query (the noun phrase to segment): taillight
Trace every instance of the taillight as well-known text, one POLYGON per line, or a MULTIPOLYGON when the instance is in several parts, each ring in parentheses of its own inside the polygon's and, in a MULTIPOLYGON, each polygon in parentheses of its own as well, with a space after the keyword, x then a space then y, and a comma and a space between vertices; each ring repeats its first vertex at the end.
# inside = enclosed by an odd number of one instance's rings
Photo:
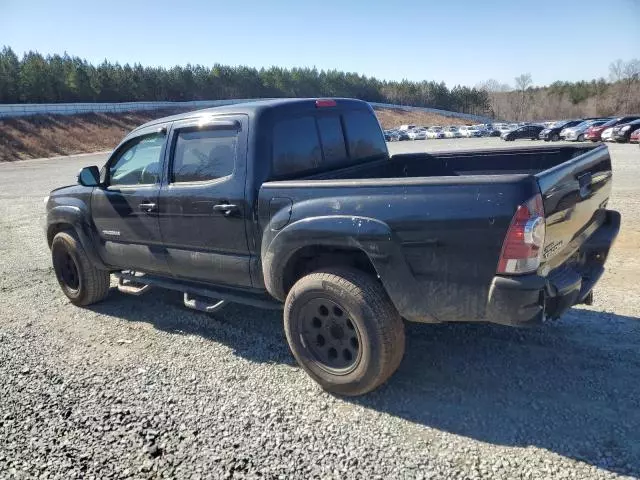
POLYGON ((504 240, 497 270, 498 274, 520 274, 533 272, 539 267, 542 256, 546 230, 543 204, 541 194, 537 195, 518 207, 514 215, 504 240))

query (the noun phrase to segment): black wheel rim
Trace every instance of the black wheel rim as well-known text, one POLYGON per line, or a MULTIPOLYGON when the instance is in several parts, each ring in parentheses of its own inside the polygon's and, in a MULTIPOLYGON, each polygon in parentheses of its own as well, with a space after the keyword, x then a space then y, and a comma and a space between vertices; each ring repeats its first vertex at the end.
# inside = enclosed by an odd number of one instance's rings
POLYGON ((343 307, 328 298, 317 297, 308 301, 301 310, 301 339, 304 346, 319 366, 330 373, 340 375, 348 374, 356 368, 361 358, 361 336, 357 326, 343 307))
POLYGON ((71 255, 66 251, 64 252, 59 252, 56 256, 56 271, 61 282, 70 289, 74 290, 78 290, 80 281, 77 266, 71 255))

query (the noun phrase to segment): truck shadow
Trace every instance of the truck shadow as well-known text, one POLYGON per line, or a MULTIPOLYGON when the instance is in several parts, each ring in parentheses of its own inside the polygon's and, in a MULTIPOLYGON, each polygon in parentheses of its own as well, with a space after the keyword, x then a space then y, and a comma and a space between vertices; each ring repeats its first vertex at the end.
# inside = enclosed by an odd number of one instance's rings
POLYGON ((403 418, 414 423, 498 445, 542 448, 573 459, 621 474, 640 474, 640 319, 580 309, 572 309, 560 323, 524 330, 498 326, 465 324, 425 326, 412 324, 407 326, 407 351, 400 369, 386 385, 366 396, 350 400, 357 404, 403 418))
POLYGON ((235 354, 251 361, 262 363, 281 363, 291 365, 297 365, 289 350, 283 328, 281 311, 264 310, 236 304, 230 304, 214 314, 208 314, 192 310, 183 306, 182 293, 160 289, 152 289, 144 295, 144 299, 120 293, 113 287, 109 297, 106 301, 87 307, 95 312, 120 318, 128 321, 149 323, 159 330, 179 335, 198 335, 208 340, 221 343, 232 349, 235 354))
MULTIPOLYGON (((401 366, 389 382, 370 394, 344 401, 402 418, 415 424, 502 446, 540 448, 620 474, 640 475, 640 319, 582 309, 572 309, 561 322, 533 329, 518 329, 489 325, 466 324, 428 325, 407 324, 407 350, 401 366)), ((181 296, 173 292, 152 292, 145 302, 115 293, 107 302, 90 307, 95 311, 134 321, 148 322, 161 330, 179 334, 196 334, 229 346, 238 355, 251 361, 294 364, 282 328, 281 312, 231 305, 213 315, 189 311, 180 306, 181 296)))

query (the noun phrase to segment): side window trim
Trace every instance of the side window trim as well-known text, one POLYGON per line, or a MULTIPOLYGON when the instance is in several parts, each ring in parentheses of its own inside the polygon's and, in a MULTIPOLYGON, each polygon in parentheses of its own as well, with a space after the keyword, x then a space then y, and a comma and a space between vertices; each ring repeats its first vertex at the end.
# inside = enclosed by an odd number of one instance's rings
POLYGON ((198 186, 220 183, 225 181, 234 176, 238 166, 239 142, 236 147, 236 157, 234 161, 233 170, 227 175, 220 177, 207 180, 183 181, 175 181, 173 177, 173 169, 175 158, 175 153, 177 142, 180 132, 197 128, 201 128, 202 131, 212 130, 213 131, 231 131, 235 132, 238 142, 240 141, 240 134, 242 130, 241 122, 237 120, 228 120, 220 119, 204 125, 198 122, 190 121, 179 125, 175 125, 172 129, 168 151, 168 159, 167 163, 165 184, 169 186, 187 186, 191 185, 198 186))
POLYGON ((101 180, 107 190, 132 189, 157 185, 161 184, 164 174, 165 157, 167 144, 171 125, 169 124, 147 130, 146 129, 135 136, 130 138, 121 144, 117 146, 113 153, 105 164, 101 173, 101 180), (165 138, 161 150, 159 158, 160 166, 160 171, 156 182, 150 183, 126 185, 111 185, 110 170, 112 165, 120 159, 121 153, 129 148, 133 142, 138 142, 141 138, 159 133, 164 133, 165 138))

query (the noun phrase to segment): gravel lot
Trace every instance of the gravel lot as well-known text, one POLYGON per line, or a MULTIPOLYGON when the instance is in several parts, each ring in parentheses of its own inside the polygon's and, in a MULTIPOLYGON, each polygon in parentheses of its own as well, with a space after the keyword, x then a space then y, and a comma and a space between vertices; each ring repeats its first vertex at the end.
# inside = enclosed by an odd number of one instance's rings
MULTIPOLYGON (((323 393, 294 363, 286 344, 279 313, 232 305, 212 316, 184 309, 179 295, 157 290, 137 299, 114 292, 106 301, 86 310, 72 306, 61 293, 55 280, 43 232, 43 198, 51 188, 72 182, 80 166, 103 163, 105 155, 0 164, 0 478, 314 478, 568 478, 585 479, 640 475, 640 184, 640 149, 631 145, 611 145, 616 182, 611 206, 623 212, 623 231, 609 261, 609 270, 597 290, 594 307, 575 308, 560 321, 540 329, 520 330, 487 325, 407 325, 407 353, 399 370, 389 383, 364 398, 346 400, 323 393)), ((493 138, 391 143, 392 151, 524 146, 529 142, 505 143, 493 138)))

